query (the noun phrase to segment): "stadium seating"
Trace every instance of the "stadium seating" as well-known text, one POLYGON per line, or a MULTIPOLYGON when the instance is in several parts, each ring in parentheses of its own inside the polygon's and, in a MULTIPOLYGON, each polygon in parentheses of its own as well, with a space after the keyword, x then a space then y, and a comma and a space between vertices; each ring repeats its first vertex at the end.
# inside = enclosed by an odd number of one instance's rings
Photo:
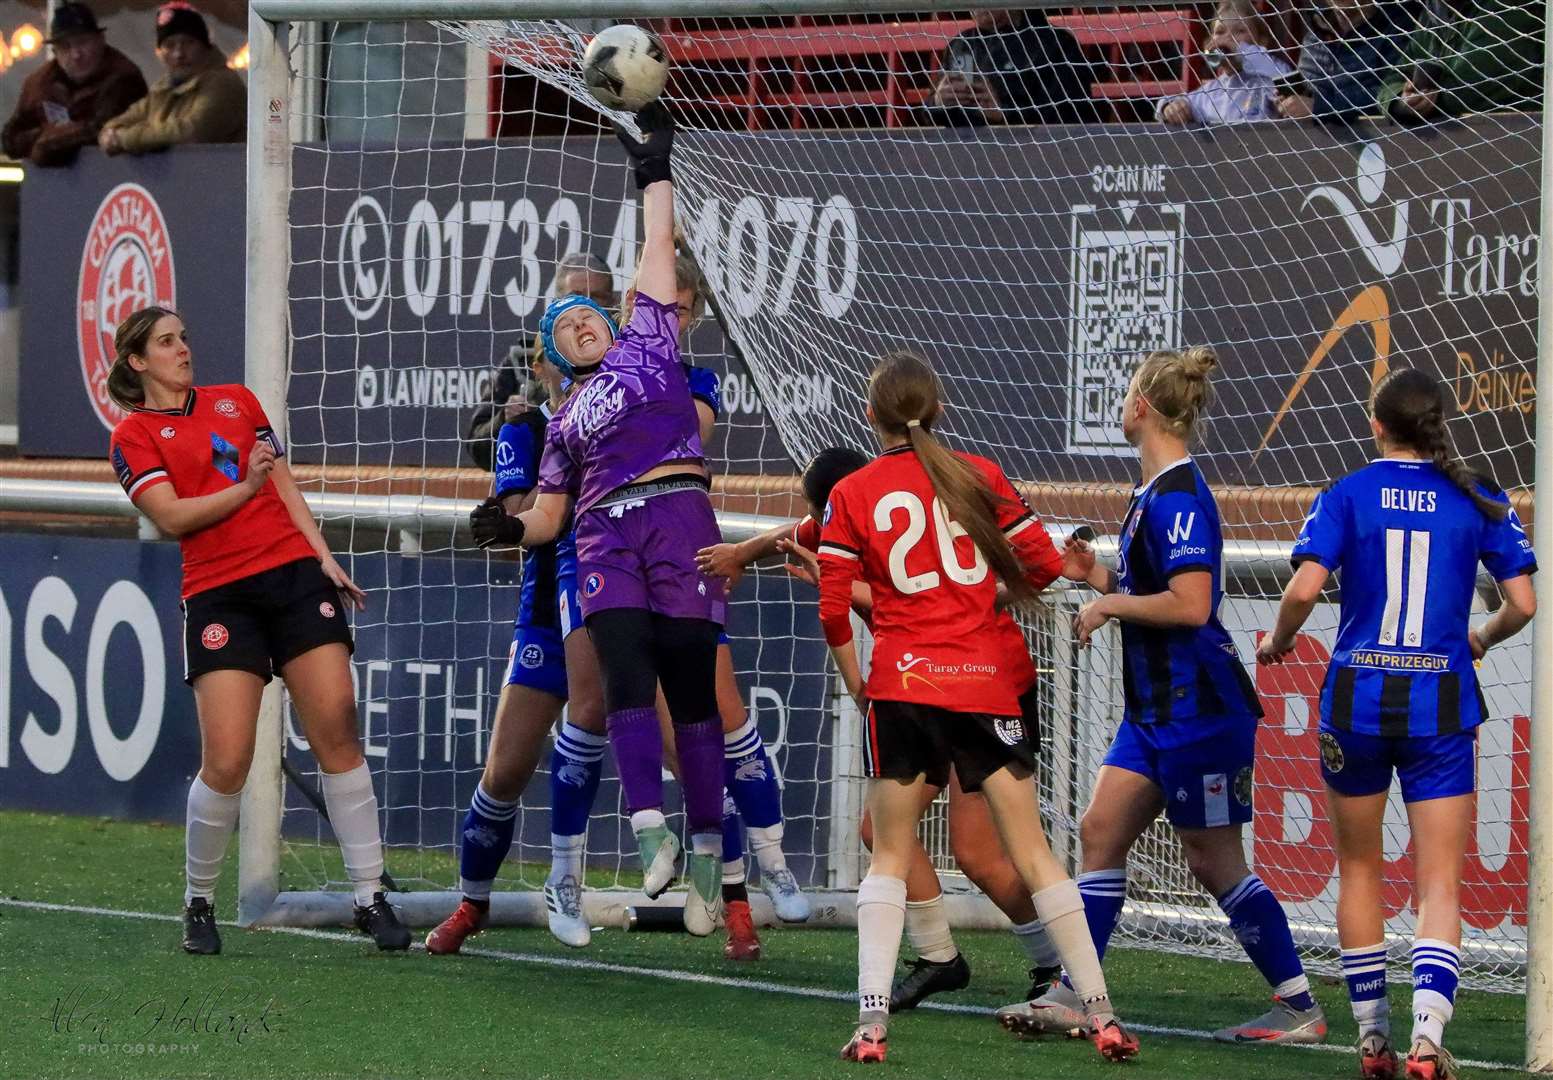
POLYGON ((831 109, 891 128, 911 125, 909 109, 927 99, 938 60, 950 39, 974 25, 968 21, 942 19, 883 24, 787 25, 750 30, 719 29, 667 33, 664 40, 683 80, 720 87, 721 92, 698 94, 752 131, 781 127, 836 126, 831 109))
POLYGON ((1051 16, 1051 23, 1069 30, 1086 50, 1100 49, 1111 78, 1092 84, 1091 96, 1114 104, 1121 99, 1154 98, 1187 93, 1201 81, 1193 60, 1198 50, 1198 28, 1191 9, 1101 12, 1051 16), (1172 76, 1162 78, 1134 77, 1134 73, 1150 76, 1172 76))

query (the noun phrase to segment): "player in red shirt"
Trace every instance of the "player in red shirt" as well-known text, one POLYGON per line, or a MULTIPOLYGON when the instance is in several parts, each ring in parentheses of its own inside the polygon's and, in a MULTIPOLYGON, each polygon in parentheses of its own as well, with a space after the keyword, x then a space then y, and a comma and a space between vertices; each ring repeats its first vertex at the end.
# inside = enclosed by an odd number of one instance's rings
POLYGON ((1115 1016, 1076 886, 1052 854, 1041 829, 1035 784, 1034 691, 1034 667, 1018 625, 997 602, 1000 582, 1015 605, 1028 601, 1066 569, 1064 560, 996 463, 947 450, 930 433, 942 410, 938 379, 924 359, 899 351, 883 357, 870 378, 867 415, 884 448, 877 460, 836 484, 824 513, 820 550, 820 619, 838 669, 865 717, 864 759, 874 840, 870 870, 857 891, 860 1023, 841 1055, 851 1061, 878 1061, 885 1057, 891 981, 905 918, 906 882, 928 785, 944 787, 952 766, 965 792, 983 791, 1005 848, 1085 1005, 1089 1036, 1105 1059, 1122 1061, 1136 1054, 1139 1044, 1115 1016), (860 577, 872 590, 875 640, 866 691, 852 637, 851 588, 860 577))
MULTIPOLYGON (((947 815, 951 853, 961 872, 1011 919, 1015 936, 1030 963, 1031 997, 1040 995, 1061 970, 1054 947, 1034 911, 1029 893, 1007 858, 983 797, 964 792, 951 771, 947 815)), ((820 450, 804 469, 800 484, 809 512, 804 518, 736 543, 716 544, 697 553, 701 569, 727 578, 731 590, 748 565, 780 553, 789 555, 788 572, 812 585, 819 585, 817 551, 820 541, 820 520, 836 483, 869 463, 869 457, 849 447, 837 446, 820 450)), ((930 857, 919 839, 910 855, 905 879, 907 884, 905 935, 918 956, 892 986, 890 1008, 891 1013, 912 1009, 931 994, 962 989, 969 984, 970 968, 953 937, 943 904, 941 883, 930 857)), ((852 608, 870 625, 872 601, 870 587, 860 580, 853 583, 852 608)), ((872 821, 865 812, 861 826, 864 845, 872 848, 872 821)), ((923 796, 931 804, 941 789, 927 784, 923 796)))
POLYGON ((383 949, 407 949, 411 936, 384 897, 377 801, 358 738, 349 659, 353 644, 343 605, 364 606, 365 596, 332 557, 288 469, 282 445, 254 394, 241 385, 194 387, 191 351, 182 319, 171 310, 149 306, 121 321, 115 335, 116 359, 108 380, 109 394, 129 415, 113 431, 109 458, 128 497, 164 534, 179 538, 183 561, 186 681, 193 687, 201 731, 202 768, 191 786, 187 805, 184 951, 211 954, 221 951, 213 904, 217 876, 237 819, 241 793, 252 761, 261 693, 274 672, 281 674, 322 772, 323 796, 355 891, 355 924, 383 949))

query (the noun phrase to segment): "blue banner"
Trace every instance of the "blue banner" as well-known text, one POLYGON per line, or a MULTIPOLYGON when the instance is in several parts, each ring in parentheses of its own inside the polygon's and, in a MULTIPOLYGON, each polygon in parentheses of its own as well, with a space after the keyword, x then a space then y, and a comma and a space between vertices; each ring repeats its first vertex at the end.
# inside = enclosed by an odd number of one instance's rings
MULTIPOLYGON (((184 685, 177 545, 113 539, 12 535, 0 573, 0 807, 102 815, 125 819, 182 822, 188 784, 199 768, 199 736, 192 692, 184 685)), ((462 815, 484 766, 495 702, 503 681, 517 594, 516 563, 482 558, 369 553, 348 560, 349 571, 368 594, 368 610, 356 616, 355 682, 359 725, 391 845, 454 848, 462 815)), ((735 669, 760 675, 742 680, 741 693, 765 738, 784 783, 788 849, 800 878, 825 869, 807 854, 826 851, 830 771, 824 647, 818 635, 812 592, 780 575, 751 575, 730 607, 735 669)), ((613 852, 635 850, 626 823, 614 812, 620 803, 610 756, 588 845, 598 865, 613 865, 613 852)), ((549 788, 542 766, 525 794, 515 859, 547 859, 549 788)), ((285 830, 297 838, 329 834, 301 792, 288 785, 285 830)), ((285 754, 316 785, 315 765, 294 712, 288 709, 285 754)))

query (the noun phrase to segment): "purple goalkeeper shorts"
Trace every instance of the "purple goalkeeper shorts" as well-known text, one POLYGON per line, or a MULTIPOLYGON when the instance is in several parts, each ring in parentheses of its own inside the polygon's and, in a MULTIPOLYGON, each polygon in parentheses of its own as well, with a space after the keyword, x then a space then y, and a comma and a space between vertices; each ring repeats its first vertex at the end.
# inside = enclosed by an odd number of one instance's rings
POLYGON ((701 619, 724 624, 726 599, 723 579, 701 573, 695 562, 696 551, 721 540, 708 492, 699 485, 680 486, 684 481, 671 481, 669 485, 639 484, 640 490, 671 486, 673 490, 639 499, 625 498, 591 508, 577 521, 576 534, 579 594, 584 617, 612 608, 642 608, 667 617, 701 619))

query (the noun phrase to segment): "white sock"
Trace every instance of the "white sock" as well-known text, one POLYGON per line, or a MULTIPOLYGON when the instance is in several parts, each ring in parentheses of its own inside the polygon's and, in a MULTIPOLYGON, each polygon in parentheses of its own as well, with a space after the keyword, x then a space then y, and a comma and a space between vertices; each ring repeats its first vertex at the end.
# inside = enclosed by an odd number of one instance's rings
POLYGON ((353 884, 356 905, 364 907, 371 904, 375 893, 382 891, 381 879, 384 866, 377 802, 368 765, 364 763, 342 774, 321 773, 321 786, 331 826, 339 843, 346 871, 353 884))
POLYGON ((573 876, 581 883, 583 875, 584 845, 585 835, 566 836, 551 833, 551 868, 549 876, 550 882, 558 881, 568 875, 573 876))
POLYGON ((784 832, 782 822, 773 825, 765 827, 746 827, 746 839, 750 852, 754 855, 762 873, 772 873, 788 869, 782 845, 784 832))
POLYGON ((743 884, 747 879, 747 870, 745 862, 742 858, 737 860, 722 862, 722 883, 726 885, 743 884))
POLYGON ((1032 968, 1049 968, 1059 966, 1060 960, 1057 951, 1039 918, 1038 918, 1024 924, 1018 924, 1013 927, 1013 933, 1026 954, 1032 968))
POLYGON ((1361 1035, 1376 1031, 1390 1039, 1390 1011, 1388 998, 1383 997, 1378 999, 1351 1002, 1351 1010, 1361 1035))
POLYGON ((862 1023, 887 1023, 891 988, 897 962, 906 913, 906 886, 903 879, 871 874, 859 885, 857 896, 859 1014, 862 1023))
POLYGON ((666 826, 666 820, 661 809, 647 809, 633 812, 630 817, 630 822, 633 834, 637 835, 649 828, 666 826))
POLYGON ((1087 1016, 1103 1024, 1114 1018, 1105 980, 1085 916, 1083 900, 1076 884, 1071 880, 1065 880, 1032 895, 1038 916, 1055 947, 1074 990, 1083 1003, 1087 1016))
POLYGON ((907 939, 919 957, 932 962, 941 963, 949 961, 959 954, 952 935, 942 901, 942 893, 927 901, 905 901, 905 932, 907 939))
POLYGON ((197 775, 190 787, 186 812, 186 887, 184 899, 186 907, 196 895, 213 904, 216 885, 232 832, 238 819, 241 793, 224 794, 214 791, 197 775))

